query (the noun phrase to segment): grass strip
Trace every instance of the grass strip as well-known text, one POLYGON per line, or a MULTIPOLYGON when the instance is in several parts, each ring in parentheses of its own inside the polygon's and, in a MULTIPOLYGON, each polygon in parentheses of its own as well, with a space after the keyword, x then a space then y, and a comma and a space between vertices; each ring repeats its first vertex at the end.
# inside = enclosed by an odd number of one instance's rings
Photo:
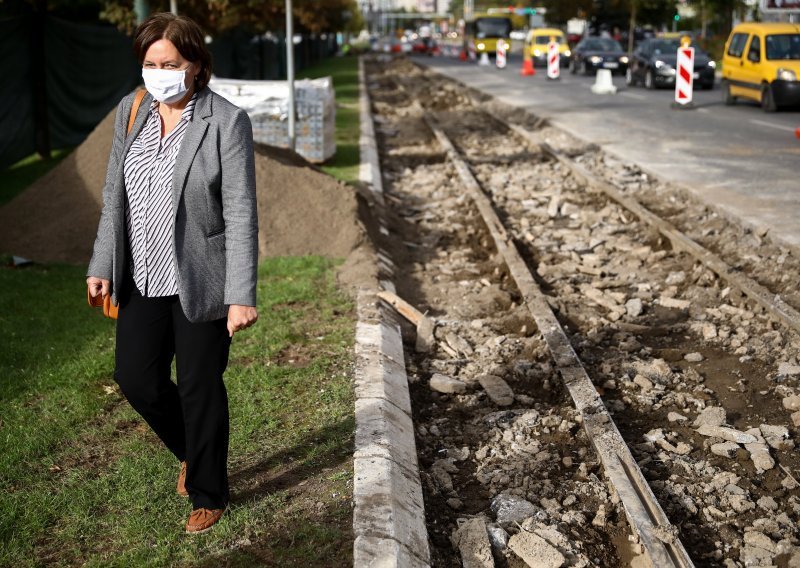
POLYGON ((325 566, 352 564, 351 510, 353 429, 351 375, 354 312, 350 301, 335 289, 332 262, 316 257, 267 259, 259 268, 259 324, 235 337, 226 378, 231 410, 231 448, 229 466, 232 491, 231 512, 207 535, 189 537, 182 532, 191 505, 174 492, 178 464, 124 400, 113 380, 114 324, 84 305, 83 267, 36 266, 25 269, 0 268, 0 335, 6 339, 0 354, 0 520, 0 566, 80 565, 93 566, 251 566, 255 564, 325 566))

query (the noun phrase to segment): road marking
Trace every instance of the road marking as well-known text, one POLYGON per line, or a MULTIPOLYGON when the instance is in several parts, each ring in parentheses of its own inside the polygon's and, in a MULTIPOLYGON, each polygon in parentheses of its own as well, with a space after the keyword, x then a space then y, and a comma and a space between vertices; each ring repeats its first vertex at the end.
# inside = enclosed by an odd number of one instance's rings
POLYGON ((756 124, 769 127, 780 130, 794 133, 796 130, 790 127, 776 124, 766 121, 759 120, 755 119, 751 119, 750 122, 756 124))
POLYGON ((697 108, 696 110, 699 112, 704 113, 708 113, 709 111, 708 109, 704 108, 697 108))
POLYGON ((639 100, 646 100, 647 98, 646 96, 625 92, 621 92, 620 95, 623 96, 634 99, 639 100))

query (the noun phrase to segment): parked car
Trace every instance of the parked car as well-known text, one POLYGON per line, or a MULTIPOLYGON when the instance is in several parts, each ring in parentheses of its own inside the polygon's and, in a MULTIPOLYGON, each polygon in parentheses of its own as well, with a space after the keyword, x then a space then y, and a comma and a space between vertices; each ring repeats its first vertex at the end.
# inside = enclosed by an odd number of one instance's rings
POLYGON ((746 23, 735 26, 726 44, 723 60, 723 97, 725 104, 732 105, 741 97, 759 102, 765 111, 772 112, 783 106, 800 105, 800 25, 781 23, 746 23))
MULTIPOLYGON (((681 44, 680 38, 657 38, 646 39, 639 43, 633 54, 626 73, 626 82, 630 87, 640 83, 649 89, 664 87, 674 87, 676 74, 677 52, 681 44)), ((704 89, 713 89, 715 80, 716 64, 702 49, 694 45, 695 52, 694 59, 694 84, 704 89)))
POLYGON ((579 72, 583 74, 593 73, 600 69, 609 69, 614 73, 625 74, 627 70, 629 59, 626 53, 618 42, 610 38, 596 37, 587 37, 580 41, 573 49, 569 64, 570 71, 574 74, 579 72))
POLYGON ((547 57, 548 45, 551 38, 555 38, 559 45, 560 65, 565 66, 568 62, 571 52, 565 36, 561 30, 554 28, 537 28, 529 31, 524 44, 524 49, 528 51, 535 65, 547 66, 547 57))

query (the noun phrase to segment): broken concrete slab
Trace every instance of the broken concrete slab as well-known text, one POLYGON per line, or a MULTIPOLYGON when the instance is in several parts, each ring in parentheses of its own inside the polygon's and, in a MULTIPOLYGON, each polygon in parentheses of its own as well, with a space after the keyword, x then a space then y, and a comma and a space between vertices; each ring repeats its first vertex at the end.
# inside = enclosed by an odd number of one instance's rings
POLYGON ((494 375, 482 375, 478 377, 478 381, 492 401, 499 406, 508 406, 514 403, 514 393, 508 384, 501 377, 494 375))
POLYGON ((531 567, 542 568, 560 568, 565 564, 566 559, 562 553, 544 539, 532 532, 521 531, 509 539, 508 546, 514 553, 531 567))
POLYGON ((714 426, 706 424, 702 424, 696 431, 703 436, 719 438, 739 444, 751 444, 757 442, 758 440, 755 436, 732 428, 720 426, 714 426))
POLYGON ((465 521, 451 536, 451 542, 460 552, 463 568, 493 568, 495 565, 485 519, 481 517, 476 517, 465 521))
POLYGON ((693 427, 697 428, 704 425, 713 426, 721 426, 726 423, 727 417, 724 408, 716 406, 708 406, 698 416, 693 423, 693 427))
POLYGON ((462 394, 466 392, 468 386, 464 382, 449 376, 437 373, 430 378, 429 385, 430 389, 445 394, 462 394))

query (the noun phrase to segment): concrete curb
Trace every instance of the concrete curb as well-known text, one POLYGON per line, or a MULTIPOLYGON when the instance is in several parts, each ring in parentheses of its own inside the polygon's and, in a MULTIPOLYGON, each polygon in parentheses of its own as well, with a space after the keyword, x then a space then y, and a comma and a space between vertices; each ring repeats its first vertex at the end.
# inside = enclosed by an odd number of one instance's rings
MULTIPOLYGON (((381 306, 374 290, 362 290, 357 298, 358 322, 356 331, 355 402, 356 433, 354 463, 354 501, 353 524, 355 539, 353 547, 355 568, 370 567, 424 568, 431 564, 425 518, 423 496, 419 474, 401 332, 394 313, 381 306)), ((384 216, 385 206, 377 147, 363 67, 363 61, 359 59, 360 105, 361 132, 360 141, 361 160, 360 181, 369 189, 381 235, 389 235, 384 216)), ((380 287, 395 292, 393 283, 394 265, 389 254, 376 244, 380 287)))

